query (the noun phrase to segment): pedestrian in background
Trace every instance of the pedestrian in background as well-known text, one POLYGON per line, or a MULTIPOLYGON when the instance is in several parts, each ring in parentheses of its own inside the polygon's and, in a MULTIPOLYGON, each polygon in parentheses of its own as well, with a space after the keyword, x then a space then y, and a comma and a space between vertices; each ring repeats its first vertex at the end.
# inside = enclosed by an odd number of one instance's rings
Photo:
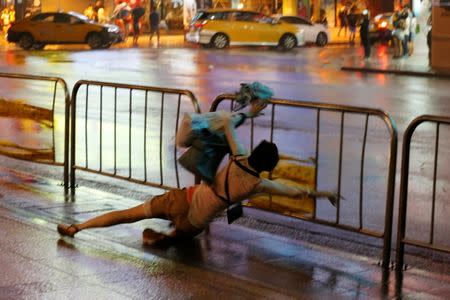
POLYGON ((326 14, 326 11, 324 9, 320 9, 320 14, 319 18, 318 23, 325 25, 323 26, 328 26, 328 22, 326 14))
POLYGON ((10 26, 11 21, 10 20, 10 12, 8 7, 5 7, 2 11, 1 15, 2 27, 3 32, 6 36, 8 30, 10 26))
POLYGON ((93 17, 94 21, 103 24, 107 22, 105 12, 104 5, 102 1, 97 1, 93 9, 93 17))
POLYGON ((115 23, 121 30, 124 34, 124 39, 126 40, 129 34, 129 25, 131 18, 131 9, 127 2, 124 0, 116 0, 116 5, 113 12, 112 19, 114 19, 115 23))
POLYGON ((403 9, 401 13, 401 17, 404 21, 405 25, 404 26, 403 33, 404 37, 402 42, 403 50, 402 55, 404 56, 408 56, 409 54, 409 46, 411 27, 411 20, 409 11, 410 7, 407 3, 403 8, 403 9))
POLYGON ((157 45, 159 48, 160 40, 160 33, 159 31, 160 17, 156 10, 155 6, 152 4, 150 9, 151 11, 149 17, 150 32, 149 39, 149 46, 151 46, 151 42, 154 35, 156 34, 157 40, 157 45))
POLYGON ((413 11, 409 8, 408 11, 410 20, 410 24, 408 50, 408 55, 410 56, 413 54, 414 50, 414 43, 416 35, 417 34, 420 32, 420 28, 418 25, 416 16, 415 16, 413 11))
POLYGON ((131 11, 133 23, 133 46, 137 46, 140 33, 140 21, 141 17, 145 15, 145 9, 143 5, 144 4, 142 0, 130 0, 129 2, 130 8, 131 6, 131 11))
POLYGON ((358 21, 358 16, 356 15, 356 11, 355 7, 352 7, 350 11, 350 13, 347 17, 348 21, 349 32, 349 43, 350 45, 354 45, 355 43, 356 33, 356 29, 358 21))
POLYGON ((369 10, 365 9, 362 14, 363 16, 362 21, 360 25, 360 34, 361 44, 364 48, 364 55, 365 59, 369 59, 370 57, 371 48, 369 36, 369 29, 370 17, 369 10))
POLYGON ((395 11, 393 18, 393 23, 394 29, 391 34, 392 34, 392 40, 394 52, 394 58, 399 58, 403 55, 404 51, 405 37, 405 27, 406 25, 405 21, 404 16, 400 10, 396 12, 395 11))
POLYGON ((348 21, 347 17, 348 13, 346 5, 340 8, 339 15, 338 15, 340 23, 340 27, 337 35, 339 38, 342 29, 344 29, 344 37, 348 36, 347 35, 348 21))

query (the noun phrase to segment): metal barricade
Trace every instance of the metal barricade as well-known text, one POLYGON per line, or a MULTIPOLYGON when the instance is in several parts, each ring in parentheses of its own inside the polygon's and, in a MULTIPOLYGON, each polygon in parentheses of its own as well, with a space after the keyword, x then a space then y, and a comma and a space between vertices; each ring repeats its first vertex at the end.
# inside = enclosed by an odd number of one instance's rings
MULTIPOLYGON (((345 115, 359 115, 364 123, 361 136, 361 151, 360 161, 361 165, 355 177, 359 183, 359 192, 351 193, 359 196, 359 209, 356 216, 350 216, 359 219, 356 226, 345 224, 341 221, 341 201, 338 199, 335 220, 330 220, 318 217, 316 213, 316 203, 311 217, 305 220, 363 234, 383 239, 383 247, 382 260, 381 264, 384 268, 388 268, 390 264, 390 253, 392 234, 393 211, 397 149, 397 131, 395 123, 389 114, 381 110, 369 108, 340 105, 287 100, 275 99, 271 99, 268 106, 264 111, 272 110, 269 116, 270 120, 262 125, 270 128, 270 141, 274 141, 274 128, 279 128, 284 126, 275 126, 276 108, 280 109, 283 107, 288 108, 292 111, 293 108, 301 109, 312 113, 311 123, 314 128, 308 130, 312 132, 312 137, 310 143, 315 150, 313 150, 317 169, 319 167, 320 159, 319 154, 321 127, 321 115, 325 113, 331 113, 336 114, 339 120, 339 141, 338 150, 337 183, 337 192, 341 195, 341 189, 343 173, 343 158, 345 115), (380 231, 369 230, 364 227, 363 216, 364 177, 367 148, 366 150, 368 131, 369 117, 377 117, 385 124, 388 137, 388 150, 386 154, 388 158, 387 173, 379 178, 387 179, 386 185, 385 200, 386 204, 384 214, 381 209, 381 216, 384 216, 384 230, 380 231)), ((211 105, 210 111, 216 111, 222 101, 226 100, 230 101, 230 110, 236 97, 230 94, 224 94, 218 96, 211 105)), ((255 121, 252 119, 250 127, 250 148, 253 148, 253 141, 255 138, 255 121)), ((281 122, 289 122, 289 117, 285 117, 281 122)), ((299 119, 294 115, 292 119, 299 119)), ((316 173, 316 184, 317 182, 317 171, 316 173)), ((289 130, 294 129, 289 127, 289 130)))
POLYGON ((187 112, 186 105, 193 112, 200 112, 199 105, 193 93, 187 90, 82 80, 75 84, 72 95, 71 118, 71 174, 70 179, 71 187, 75 187, 75 170, 81 170, 160 188, 169 189, 180 186, 180 178, 177 160, 177 147, 174 139, 180 123, 180 116, 183 112, 187 112), (176 183, 171 185, 165 183, 164 176, 164 160, 168 165, 173 164, 174 171, 176 183), (76 152, 84 152, 84 165, 78 165, 76 152), (81 104, 85 105, 83 115, 78 117, 77 112, 81 104), (84 128, 84 136, 78 135, 77 124, 84 128), (78 97, 84 88, 84 101, 80 104, 78 97), (163 148, 164 143, 172 149, 163 148), (83 122, 77 123, 79 118, 84 119, 83 122), (166 115, 172 113, 173 118, 166 115), (155 180, 151 180, 151 176, 155 176, 155 180), (97 143, 92 148, 91 143, 97 143), (173 151, 171 155, 166 154, 173 151))
MULTIPOLYGON (((435 243, 435 233, 436 197, 437 189, 436 191, 437 178, 440 132, 441 124, 450 125, 450 117, 428 115, 424 115, 418 117, 411 122, 405 131, 403 139, 400 188, 399 216, 396 251, 396 266, 397 270, 403 270, 404 260, 405 244, 411 245, 443 252, 450 253, 450 247, 441 245, 435 243), (422 241, 414 239, 406 239, 406 223, 408 199, 408 189, 410 170, 410 157, 412 136, 418 127, 424 123, 436 124, 436 128, 434 146, 433 178, 432 179, 432 199, 430 221, 430 225, 428 241, 422 241)), ((423 208, 420 213, 423 215, 423 208)), ((446 235, 446 240, 448 240, 446 235)))
POLYGON ((31 118, 38 119, 38 117, 44 117, 48 123, 46 126, 51 128, 52 134, 52 145, 50 151, 46 152, 24 147, 13 143, 9 144, 22 151, 28 151, 32 152, 29 156, 21 155, 12 156, 19 159, 29 160, 35 162, 64 167, 63 174, 64 187, 67 192, 69 185, 69 141, 70 109, 70 94, 66 83, 63 79, 56 77, 51 77, 20 74, 0 73, 0 78, 31 82, 39 86, 33 87, 37 89, 36 93, 33 97, 33 102, 40 102, 32 105, 23 103, 23 100, 28 100, 32 99, 23 86, 17 85, 8 85, 8 88, 2 89, 2 95, 6 94, 8 89, 16 89, 12 93, 15 95, 25 92, 25 99, 18 99, 21 101, 5 101, 2 105, 9 103, 9 107, 3 107, 6 113, 10 110, 12 118, 16 112, 18 118, 31 118), (56 113, 55 106, 57 104, 58 93, 62 93, 61 98, 64 98, 63 109, 64 120, 63 137, 64 135, 63 154, 63 161, 58 160, 55 153, 55 117, 56 113), (42 102, 35 100, 42 94, 51 94, 51 102, 45 103, 51 108, 45 109, 38 106, 42 102), (13 113, 11 110, 20 110, 13 113))

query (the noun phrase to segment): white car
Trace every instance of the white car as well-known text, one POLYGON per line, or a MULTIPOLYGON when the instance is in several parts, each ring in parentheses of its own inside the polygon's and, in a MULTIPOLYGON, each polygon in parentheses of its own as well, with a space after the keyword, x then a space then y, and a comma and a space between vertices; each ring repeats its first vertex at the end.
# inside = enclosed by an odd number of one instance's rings
POLYGON ((307 43, 314 43, 318 46, 322 47, 326 45, 330 40, 330 35, 328 30, 326 26, 322 24, 314 23, 297 16, 287 16, 275 15, 274 18, 281 22, 293 24, 297 25, 299 28, 304 30, 304 41, 307 43))

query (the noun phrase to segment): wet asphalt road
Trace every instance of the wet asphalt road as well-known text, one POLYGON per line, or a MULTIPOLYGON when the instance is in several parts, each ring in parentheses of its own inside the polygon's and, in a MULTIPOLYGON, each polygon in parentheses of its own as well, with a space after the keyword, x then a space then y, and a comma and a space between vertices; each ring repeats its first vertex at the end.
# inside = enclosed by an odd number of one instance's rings
MULTIPOLYGON (((321 49, 312 47, 303 48, 287 53, 264 48, 237 48, 220 51, 200 49, 195 47, 183 48, 115 48, 107 50, 88 51, 83 47, 66 50, 49 50, 28 52, 14 49, 0 52, 0 71, 62 77, 71 88, 75 82, 81 79, 190 89, 199 99, 202 111, 206 111, 215 96, 221 93, 236 91, 241 82, 261 81, 273 88, 276 97, 289 99, 380 108, 390 113, 398 126, 400 147, 403 132, 410 121, 421 114, 429 114, 450 115, 448 80, 441 79, 377 74, 366 75, 339 71, 342 65, 361 60, 361 50, 344 46, 332 46, 321 49)), ((411 206, 413 219, 422 224, 426 224, 428 217, 423 215, 423 208, 429 208, 430 193, 431 164, 429 155, 433 153, 434 145, 431 138, 432 128, 426 128, 423 132, 424 138, 417 139, 416 180, 413 189, 419 204, 411 206)), ((438 184, 438 198, 445 200, 450 181, 444 180, 438 184)), ((442 201, 440 205, 441 228, 445 228, 445 212, 450 208, 442 201)), ((373 54, 380 59, 387 59, 382 48, 373 54)), ((449 144, 442 143, 441 150, 449 154, 449 144)), ((443 155, 440 165, 448 165, 448 159, 443 155)), ((401 156, 399 152, 397 172, 399 174, 401 156)), ((442 171, 444 178, 449 178, 448 172, 442 171)), ((383 225, 374 220, 376 227, 383 225)), ((398 203, 398 186, 395 199, 398 203)), ((370 195, 377 195, 377 191, 373 190, 370 195)), ((422 235, 426 231, 419 231, 418 235, 422 235)), ((381 156, 380 161, 388 158, 381 156)))

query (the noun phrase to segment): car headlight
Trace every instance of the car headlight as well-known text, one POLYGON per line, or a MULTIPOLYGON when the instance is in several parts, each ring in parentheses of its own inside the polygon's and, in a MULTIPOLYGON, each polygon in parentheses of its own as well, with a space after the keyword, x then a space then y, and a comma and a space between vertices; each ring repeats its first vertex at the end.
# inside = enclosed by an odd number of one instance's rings
POLYGON ((107 30, 109 32, 115 33, 119 32, 119 28, 117 27, 108 27, 107 30))

